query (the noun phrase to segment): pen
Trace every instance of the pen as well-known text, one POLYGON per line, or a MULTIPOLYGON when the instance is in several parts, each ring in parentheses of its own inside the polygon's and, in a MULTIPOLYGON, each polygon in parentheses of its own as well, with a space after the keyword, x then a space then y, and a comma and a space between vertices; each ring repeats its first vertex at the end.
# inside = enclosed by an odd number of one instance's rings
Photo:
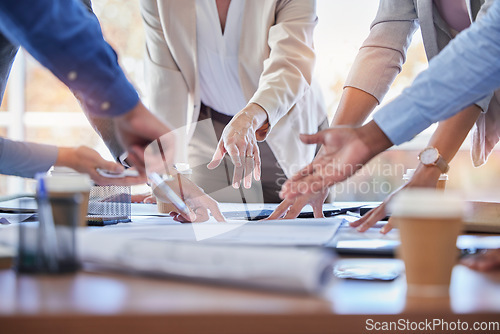
POLYGON ((161 191, 161 195, 167 198, 179 211, 181 213, 187 217, 192 216, 187 206, 183 200, 172 190, 159 174, 155 172, 148 173, 149 178, 154 184, 159 191, 161 191))
POLYGON ((44 260, 48 266, 49 271, 54 272, 58 270, 57 256, 58 248, 55 228, 52 213, 52 209, 48 197, 44 177, 40 175, 37 175, 38 187, 38 192, 37 197, 38 201, 39 227, 39 234, 41 243, 42 253, 44 260))

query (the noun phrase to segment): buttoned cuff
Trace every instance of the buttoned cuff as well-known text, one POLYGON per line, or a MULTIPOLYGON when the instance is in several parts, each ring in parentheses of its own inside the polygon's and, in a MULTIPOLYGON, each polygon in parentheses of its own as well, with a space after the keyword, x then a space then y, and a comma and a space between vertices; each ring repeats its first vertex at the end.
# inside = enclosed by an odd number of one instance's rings
POLYGON ((395 145, 399 145, 414 138, 418 134, 431 125, 433 122, 425 118, 415 107, 411 108, 409 104, 405 103, 405 99, 397 98, 380 110, 374 114, 373 119, 375 122, 391 141, 395 145))
POLYGON ((139 101, 139 97, 136 90, 121 71, 117 71, 117 77, 105 91, 93 91, 83 95, 82 92, 74 91, 74 93, 81 101, 86 111, 87 111, 93 115, 103 117, 110 117, 123 115, 133 109, 139 101))
POLYGON ((268 121, 269 125, 268 132, 274 127, 281 118, 277 114, 277 112, 270 112, 276 110, 276 105, 275 101, 271 98, 266 98, 264 95, 260 94, 260 95, 255 96, 249 101, 249 105, 250 103, 254 103, 258 105, 265 110, 266 113, 268 117, 268 121))

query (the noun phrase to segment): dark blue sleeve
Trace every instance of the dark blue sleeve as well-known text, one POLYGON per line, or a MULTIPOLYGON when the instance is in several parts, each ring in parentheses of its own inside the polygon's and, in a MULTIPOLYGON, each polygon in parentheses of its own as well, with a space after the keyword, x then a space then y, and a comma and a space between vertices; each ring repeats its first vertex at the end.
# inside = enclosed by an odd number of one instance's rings
POLYGON ((136 91, 127 79, 118 64, 116 52, 104 41, 98 20, 77 0, 0 0, 0 31, 14 44, 23 46, 30 54, 68 86, 81 101, 87 111, 98 116, 116 116, 128 112, 138 103, 139 99, 136 91))

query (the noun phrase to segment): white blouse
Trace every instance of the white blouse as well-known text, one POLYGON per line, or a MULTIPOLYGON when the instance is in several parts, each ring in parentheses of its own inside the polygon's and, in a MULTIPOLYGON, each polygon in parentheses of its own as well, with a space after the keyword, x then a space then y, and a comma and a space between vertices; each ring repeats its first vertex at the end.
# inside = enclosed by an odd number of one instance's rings
POLYGON ((245 0, 231 0, 227 17, 224 34, 222 32, 219 16, 215 0, 196 0, 197 43, 198 67, 200 82, 200 96, 203 103, 216 111, 227 115, 233 116, 246 106, 247 102, 242 91, 239 75, 239 49, 245 0))

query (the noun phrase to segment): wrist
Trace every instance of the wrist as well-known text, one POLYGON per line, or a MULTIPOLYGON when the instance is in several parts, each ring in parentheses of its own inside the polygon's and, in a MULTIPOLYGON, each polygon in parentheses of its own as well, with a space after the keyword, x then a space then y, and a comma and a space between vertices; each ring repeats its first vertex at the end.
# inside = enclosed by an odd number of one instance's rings
POLYGON ((252 126, 256 131, 261 128, 267 125, 268 123, 268 117, 267 113, 262 107, 257 104, 253 103, 248 104, 242 111, 242 113, 252 125, 252 126))
POLYGON ((56 161, 54 165, 57 166, 63 166, 72 168, 74 167, 74 163, 73 159, 74 155, 74 150, 76 149, 69 147, 59 147, 58 149, 58 153, 56 161))
POLYGON ((420 163, 415 171, 415 173, 409 182, 414 186, 425 187, 436 187, 438 181, 441 175, 441 170, 436 166, 427 166, 421 163, 420 163))
POLYGON ((366 146, 370 151, 373 157, 389 148, 393 145, 389 139, 376 123, 373 120, 361 127, 354 129, 357 133, 359 138, 366 146))

